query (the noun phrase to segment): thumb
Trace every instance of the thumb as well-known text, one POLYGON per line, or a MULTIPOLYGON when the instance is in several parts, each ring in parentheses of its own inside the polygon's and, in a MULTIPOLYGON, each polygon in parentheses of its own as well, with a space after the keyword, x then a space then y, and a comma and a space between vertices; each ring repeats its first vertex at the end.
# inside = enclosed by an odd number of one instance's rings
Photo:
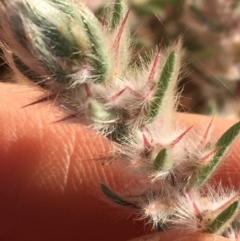
MULTIPOLYGON (((115 190, 122 190, 134 181, 118 163, 113 163, 104 166, 101 158, 109 154, 110 146, 108 141, 80 124, 71 124, 63 123, 49 124, 58 119, 57 114, 52 105, 39 105, 23 109, 21 107, 37 99, 40 93, 33 90, 15 85, 0 84, 0 191, 1 195, 0 204, 0 216, 1 237, 8 241, 23 240, 47 241, 54 240, 126 240, 146 233, 143 222, 133 220, 137 218, 120 206, 109 208, 108 202, 105 206, 101 201, 99 183, 105 183, 115 190)), ((232 151, 221 170, 224 180, 228 180, 228 173, 230 173, 236 187, 240 179, 239 173, 236 169, 240 168, 236 153, 238 153, 240 142, 234 144, 232 151)), ((209 124, 211 118, 195 115, 187 115, 177 114, 177 120, 188 127, 193 124, 195 131, 209 124)), ((177 236, 175 232, 163 232, 152 236, 144 236, 142 240, 149 238, 165 240, 174 240, 186 237, 186 240, 193 240, 193 236, 179 232, 177 236)), ((213 137, 217 139, 229 127, 237 121, 229 121, 217 119, 214 122, 213 137)), ((212 240, 213 236, 205 234, 193 234, 199 239, 211 237, 203 240, 212 240)))

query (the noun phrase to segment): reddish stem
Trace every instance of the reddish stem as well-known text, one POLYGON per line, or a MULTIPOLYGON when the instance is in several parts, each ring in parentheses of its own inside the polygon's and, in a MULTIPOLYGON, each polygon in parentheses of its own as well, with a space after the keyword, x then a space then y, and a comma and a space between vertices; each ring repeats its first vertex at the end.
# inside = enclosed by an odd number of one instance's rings
POLYGON ((163 45, 163 39, 162 39, 159 45, 156 53, 154 59, 150 74, 148 78, 148 82, 154 81, 153 80, 155 76, 156 70, 159 60, 160 53, 163 45))

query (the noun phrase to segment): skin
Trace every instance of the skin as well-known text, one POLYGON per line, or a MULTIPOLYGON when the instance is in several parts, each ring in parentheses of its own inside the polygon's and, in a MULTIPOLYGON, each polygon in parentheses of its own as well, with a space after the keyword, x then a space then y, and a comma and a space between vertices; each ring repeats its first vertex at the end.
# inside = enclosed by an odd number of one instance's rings
MULTIPOLYGON (((168 232, 152 233, 149 225, 144 228, 144 222, 137 220, 140 216, 134 210, 114 204, 103 195, 99 187, 100 182, 108 185, 114 190, 123 193, 127 193, 131 190, 138 190, 142 184, 134 179, 125 171, 121 162, 106 161, 103 157, 109 156, 110 145, 109 141, 80 124, 65 122, 52 123, 62 118, 63 114, 57 111, 52 104, 44 103, 25 108, 21 107, 32 102, 41 95, 40 91, 33 88, 8 84, 0 84, 0 198, 0 240, 17 241, 24 241, 83 240, 87 241, 98 240, 147 240, 162 241, 166 240, 183 241, 193 240, 197 241, 228 240, 222 237, 201 233, 187 234, 180 230, 168 232)), ((239 174, 240 166, 237 155, 240 147, 240 141, 236 141, 224 163, 215 175, 215 180, 221 180, 224 185, 239 186, 239 174)), ((193 131, 197 131, 201 128, 206 127, 210 121, 208 117, 193 115, 187 115, 177 114, 177 121, 188 127, 194 124, 193 131)), ((214 118, 212 137, 216 139, 237 120, 226 120, 214 118)))

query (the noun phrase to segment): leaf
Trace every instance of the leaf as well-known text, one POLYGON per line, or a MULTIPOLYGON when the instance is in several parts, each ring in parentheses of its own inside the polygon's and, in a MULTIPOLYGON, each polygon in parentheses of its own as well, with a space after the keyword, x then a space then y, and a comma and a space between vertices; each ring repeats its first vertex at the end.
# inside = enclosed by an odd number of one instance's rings
POLYGON ((123 18, 126 12, 126 6, 124 1, 120 0, 115 0, 114 6, 112 14, 111 25, 111 30, 115 30, 119 25, 123 18))
POLYGON ((216 148, 217 150, 213 157, 209 162, 208 164, 203 166, 199 168, 195 177, 192 183, 193 186, 198 186, 198 187, 202 185, 207 181, 223 159, 233 141, 237 138, 240 132, 240 122, 238 122, 228 129, 220 138, 217 142, 216 144, 216 148))
POLYGON ((104 105, 96 100, 91 98, 88 98, 88 106, 87 113, 91 120, 101 123, 114 123, 117 118, 117 112, 110 109, 108 111, 105 107, 104 109, 104 105))
POLYGON ((35 53, 36 53, 34 57, 36 57, 45 69, 47 73, 59 83, 64 84, 68 83, 72 80, 68 77, 67 73, 52 54, 46 48, 45 42, 42 38, 41 34, 37 33, 39 32, 34 32, 34 29, 31 29, 32 37, 32 47, 35 53))
POLYGON ((170 169, 171 169, 172 165, 171 159, 168 158, 168 153, 166 148, 165 148, 161 150, 160 150, 156 157, 155 156, 154 164, 154 168, 158 171, 166 171, 170 169))
MULTIPOLYGON (((21 29, 23 29, 26 41, 24 45, 25 49, 31 54, 32 61, 39 61, 39 69, 34 70, 39 76, 46 75, 51 75, 58 83, 65 84, 71 82, 71 78, 67 75, 73 72, 71 68, 66 68, 66 64, 65 60, 68 59, 71 63, 71 59, 76 58, 78 52, 78 47, 73 39, 73 37, 70 33, 68 27, 61 28, 63 29, 58 31, 59 25, 53 25, 57 22, 55 20, 54 23, 49 22, 49 18, 45 15, 52 13, 58 13, 57 19, 60 18, 59 12, 55 10, 51 13, 52 9, 48 9, 49 12, 43 13, 43 9, 38 7, 32 6, 28 3, 17 2, 16 4, 19 11, 19 15, 13 15, 11 21, 16 22, 16 19, 21 19, 20 23, 21 29), (24 15, 24 18, 21 18, 20 15, 24 15), (42 72, 43 68, 45 69, 45 73, 42 72)), ((27 68, 27 66, 23 66, 24 61, 21 60, 22 63, 20 63, 21 56, 19 54, 19 58, 15 63, 17 68, 27 68)), ((36 79, 30 78, 30 73, 32 76, 32 73, 24 71, 24 75, 29 75, 29 76, 26 76, 35 82, 36 79)), ((42 86, 40 81, 37 83, 42 86)), ((63 18, 63 21, 66 21, 66 18, 63 18)), ((16 31, 16 36, 18 33, 16 31)), ((31 65, 28 63, 29 67, 31 65)), ((48 5, 44 6, 47 7, 48 5)))
POLYGON ((157 117, 159 112, 162 107, 162 104, 167 92, 168 92, 168 88, 171 87, 171 81, 175 71, 176 59, 176 54, 173 50, 168 57, 166 62, 164 66, 159 80, 157 84, 157 88, 155 94, 153 98, 153 100, 150 104, 149 111, 150 109, 149 114, 147 122, 152 122, 157 117))
POLYGON ((53 2, 64 12, 72 17, 78 24, 78 26, 73 26, 74 34, 79 38, 75 40, 79 46, 84 46, 83 49, 79 49, 80 54, 84 57, 88 56, 88 60, 92 66, 92 78, 95 83, 101 83, 107 80, 109 77, 111 69, 111 61, 108 52, 106 51, 107 47, 105 43, 104 35, 101 30, 101 26, 99 22, 95 17, 92 12, 85 7, 82 3, 78 2, 74 5, 71 4, 65 1, 57 0, 50 0, 53 2), (86 37, 82 32, 82 27, 85 31, 86 37), (86 45, 90 46, 90 48, 86 50, 86 45))
POLYGON ((78 46, 72 34, 70 29, 71 23, 70 19, 67 14, 58 10, 58 9, 52 7, 52 5, 42 0, 41 5, 34 6, 30 6, 29 4, 18 3, 17 5, 18 9, 20 9, 22 14, 24 15, 24 19, 28 19, 35 25, 34 29, 38 30, 39 33, 44 41, 45 44, 49 51, 49 52, 53 52, 56 56, 61 57, 76 58, 79 54, 78 46), (66 24, 62 24, 63 21, 66 24), (48 9, 46 12, 46 8, 48 9))
POLYGON ((61 32, 56 28, 58 27, 51 24, 51 23, 45 20, 46 21, 42 21, 41 25, 43 36, 44 41, 48 50, 53 52, 56 57, 61 57, 61 58, 65 57, 71 59, 76 59, 80 57, 79 55, 81 54, 78 54, 83 52, 79 50, 77 43, 74 38, 70 33, 70 29, 68 29, 68 34, 66 31, 65 33, 61 32))
POLYGON ((223 211, 209 224, 206 230, 207 232, 212 233, 219 233, 225 229, 234 219, 239 209, 239 201, 236 201, 232 203, 223 211))
POLYGON ((105 44, 103 35, 100 31, 101 27, 97 19, 96 20, 94 16, 90 16, 93 15, 88 16, 89 11, 85 11, 88 12, 82 16, 85 29, 87 35, 89 40, 92 52, 93 58, 92 56, 91 62, 93 70, 92 69, 93 79, 94 83, 101 83, 107 80, 108 80, 110 73, 111 67, 111 63, 110 58, 107 51, 106 52, 107 47, 105 44))
POLYGON ((74 15, 76 12, 73 6, 66 1, 64 0, 49 0, 52 2, 56 5, 59 9, 67 14, 68 14, 74 17, 74 15))
POLYGON ((109 188, 106 185, 102 184, 101 185, 101 189, 106 196, 114 202, 123 206, 127 206, 132 207, 138 209, 140 208, 137 205, 127 201, 121 197, 119 196, 115 193, 109 188))

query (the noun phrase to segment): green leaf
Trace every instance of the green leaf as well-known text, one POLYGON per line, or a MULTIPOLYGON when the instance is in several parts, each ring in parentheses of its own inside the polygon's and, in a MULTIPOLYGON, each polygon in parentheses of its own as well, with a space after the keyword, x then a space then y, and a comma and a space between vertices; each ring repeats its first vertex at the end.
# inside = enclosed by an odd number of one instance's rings
POLYGON ((200 186, 204 184, 215 170, 223 159, 224 156, 227 152, 229 148, 232 143, 238 136, 240 132, 240 122, 238 122, 228 129, 220 138, 217 142, 216 145, 216 150, 217 150, 213 157, 207 165, 205 165, 198 170, 196 175, 192 183, 193 186, 200 186))
POLYGON ((154 168, 158 171, 166 171, 170 169, 171 169, 172 165, 171 159, 168 158, 168 153, 166 148, 165 148, 161 150, 160 150, 156 157, 155 156, 154 164, 154 168))
POLYGON ((105 108, 103 104, 94 99, 90 98, 89 97, 88 110, 88 114, 91 120, 101 123, 112 123, 116 121, 117 117, 117 112, 110 109, 108 110, 105 108))
POLYGON ((56 27, 49 22, 45 21, 42 21, 41 27, 44 27, 42 28, 43 38, 45 43, 48 50, 53 52, 56 57, 64 57, 72 59, 77 59, 79 56, 80 51, 79 51, 78 47, 79 47, 73 37, 69 35, 68 37, 63 33, 59 31, 56 27))
POLYGON ((236 201, 232 203, 223 211, 209 224, 206 230, 207 232, 212 233, 219 233, 225 229, 226 229, 229 224, 233 221, 236 215, 234 215, 238 212, 239 208, 239 201, 236 201))
POLYGON ((72 39, 74 42, 72 43, 72 47, 77 47, 75 52, 73 53, 71 57, 78 57, 78 63, 85 65, 88 58, 88 60, 95 57, 90 53, 91 51, 91 44, 93 44, 89 41, 89 37, 87 34, 84 30, 86 29, 83 20, 83 15, 87 18, 88 13, 98 27, 99 24, 94 17, 91 12, 90 12, 86 10, 86 6, 82 3, 78 2, 76 4, 72 4, 74 3, 63 0, 51 0, 54 5, 64 13, 68 17, 68 21, 67 26, 69 34, 67 35, 71 35, 72 39))
POLYGON ((123 19, 124 15, 126 12, 126 6, 124 1, 122 0, 115 0, 114 6, 112 14, 111 25, 111 30, 115 30, 119 25, 120 24, 122 19, 123 19))
POLYGON ((83 24, 90 43, 91 48, 93 57, 91 60, 91 64, 93 65, 93 71, 92 69, 93 79, 94 83, 101 83, 109 79, 111 68, 111 63, 110 58, 107 51, 106 50, 107 48, 104 42, 104 40, 105 40, 103 35, 100 31, 101 27, 97 19, 96 20, 94 16, 86 16, 89 14, 85 14, 85 16, 82 16, 83 20, 83 24))
POLYGON ((46 48, 44 40, 41 38, 41 34, 40 36, 39 33, 32 31, 32 36, 33 46, 32 46, 36 53, 36 57, 45 69, 47 73, 59 83, 65 84, 70 82, 70 78, 67 75, 67 73, 63 68, 46 48))
MULTIPOLYGON (((63 61, 67 58, 70 62, 71 59, 76 57, 76 53, 79 53, 78 48, 74 41, 70 32, 67 27, 63 27, 62 32, 58 29, 59 25, 55 26, 54 24, 62 16, 58 11, 54 10, 53 13, 57 12, 56 20, 52 23, 46 15, 52 13, 51 7, 46 13, 43 13, 43 9, 33 6, 28 3, 17 2, 16 4, 20 14, 11 16, 11 21, 16 22, 16 19, 20 18, 21 19, 19 15, 23 15, 22 21, 20 25, 24 36, 26 41, 23 46, 25 46, 26 50, 32 55, 32 61, 39 61, 41 70, 39 74, 37 69, 35 71, 37 75, 49 75, 53 78, 59 83, 64 84, 68 83, 72 80, 68 75, 72 72, 71 68, 66 68, 67 64, 63 61), (45 68, 45 73, 41 72, 45 68), (59 61, 59 58, 65 57, 59 61)), ((19 70, 24 68, 27 69, 27 66, 23 66, 24 62, 20 63, 20 59, 14 61, 19 70)), ((27 77, 35 82, 35 79, 30 71, 23 71, 25 76, 28 74, 27 77)), ((67 18, 62 18, 64 22, 67 18)), ((40 81, 37 83, 42 86, 40 81)), ((18 35, 18 32, 15 33, 18 35)))
POLYGON ((70 30, 68 30, 69 32, 69 36, 61 32, 53 25, 49 22, 45 21, 42 21, 41 27, 42 27, 43 38, 49 51, 52 51, 56 57, 64 57, 72 59, 76 59, 79 57, 79 53, 83 53, 79 50, 77 43, 74 39, 72 35, 70 35, 70 30))
POLYGON ((157 88, 152 102, 150 103, 149 114, 147 122, 149 123, 155 120, 156 116, 157 117, 160 110, 163 107, 162 104, 167 92, 169 87, 171 87, 171 81, 175 70, 176 60, 177 62, 176 55, 176 54, 173 50, 168 57, 166 62, 164 66, 159 80, 157 84, 157 88))
POLYGON ((140 208, 137 205, 127 201, 115 193, 109 188, 106 185, 102 184, 101 185, 101 189, 106 196, 114 202, 123 206, 127 206, 132 207, 138 209, 140 208))
MULTIPOLYGON (((79 56, 79 51, 77 43, 74 38, 71 32, 70 27, 70 20, 65 13, 61 13, 60 11, 56 10, 49 5, 45 4, 49 9, 45 14, 42 8, 41 10, 40 5, 36 7, 31 7, 27 4, 25 5, 22 3, 17 3, 18 8, 24 16, 25 19, 29 19, 36 26, 33 28, 38 30, 39 34, 42 38, 48 51, 53 53, 58 57, 75 58, 79 56), (48 15, 54 15, 54 18, 48 15)), ((41 4, 45 3, 43 1, 41 4)))
POLYGON ((75 10, 71 4, 64 0, 49 0, 52 2, 62 11, 67 14, 72 15, 70 16, 74 16, 75 10))

